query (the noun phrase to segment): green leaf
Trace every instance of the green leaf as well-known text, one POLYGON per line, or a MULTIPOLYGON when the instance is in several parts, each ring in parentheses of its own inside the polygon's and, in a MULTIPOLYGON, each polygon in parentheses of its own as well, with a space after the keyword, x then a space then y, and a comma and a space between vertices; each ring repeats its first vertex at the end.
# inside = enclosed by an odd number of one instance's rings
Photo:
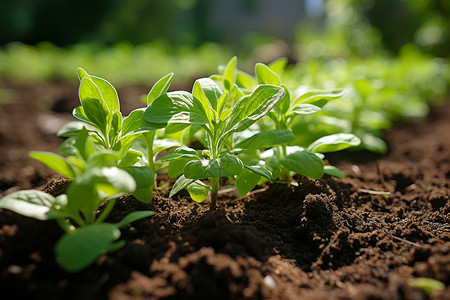
POLYGON ((324 171, 324 164, 322 160, 312 152, 305 150, 302 151, 297 151, 286 156, 280 159, 280 163, 288 169, 294 172, 317 180, 323 177, 324 171))
POLYGON ((201 159, 202 157, 198 154, 196 150, 191 148, 185 147, 181 147, 176 149, 172 152, 172 153, 165 156, 160 159, 162 161, 170 161, 176 159, 184 158, 201 159))
POLYGON ((321 111, 321 108, 318 106, 311 104, 298 104, 293 111, 294 114, 302 115, 315 113, 321 111))
POLYGON ((147 204, 152 202, 153 195, 152 194, 153 190, 153 186, 151 186, 149 187, 140 189, 136 189, 132 194, 136 199, 144 203, 148 203, 147 204))
POLYGON ((188 185, 187 188, 188 191, 192 200, 198 203, 202 203, 207 197, 209 192, 209 187, 199 180, 195 180, 195 181, 188 185))
POLYGON ((147 122, 160 124, 175 123, 196 124, 200 125, 209 123, 210 121, 205 111, 201 102, 189 93, 184 91, 179 91, 177 92, 171 92, 166 95, 162 95, 156 99, 148 106, 143 115, 144 118, 147 122))
POLYGON ((195 181, 195 179, 189 179, 187 178, 183 175, 181 175, 177 180, 173 186, 170 192, 169 197, 171 197, 180 191, 187 187, 187 186, 195 181))
POLYGON ((142 219, 147 217, 152 216, 156 214, 156 212, 152 211, 136 211, 130 213, 125 217, 118 223, 114 224, 119 228, 122 228, 133 222, 138 221, 136 220, 142 219))
POLYGON ((247 139, 243 140, 235 145, 235 149, 243 149, 247 150, 268 148, 279 144, 288 143, 294 140, 296 138, 290 130, 265 130, 255 134, 247 139))
POLYGON ((57 136, 64 137, 72 137, 77 135, 82 128, 87 126, 88 125, 84 123, 79 121, 72 121, 65 124, 58 130, 57 135, 57 136))
POLYGON ((364 148, 370 151, 377 153, 383 154, 387 152, 387 144, 380 138, 370 133, 366 133, 361 137, 362 145, 364 148))
POLYGON ((168 168, 168 176, 172 178, 175 178, 179 176, 184 172, 184 168, 187 163, 193 160, 197 160, 200 158, 196 157, 190 156, 188 157, 182 157, 177 159, 171 160, 170 161, 168 168))
POLYGON ((325 136, 313 142, 308 148, 309 151, 316 153, 322 153, 333 152, 345 149, 354 146, 358 146, 361 142, 359 138, 352 134, 340 133, 336 134, 325 136))
POLYGON ((40 220, 47 220, 52 218, 50 214, 49 214, 55 202, 55 198, 49 194, 40 191, 34 190, 25 190, 21 191, 15 192, 6 196, 0 200, 0 208, 4 208, 13 211, 18 214, 40 220))
POLYGON ((144 120, 143 116, 145 109, 141 109, 137 109, 132 111, 128 116, 123 119, 121 136, 124 137, 133 134, 137 134, 145 132, 153 131, 164 126, 155 124, 150 124, 144 120))
POLYGON ((110 113, 106 104, 102 98, 99 90, 92 80, 84 78, 80 85, 79 91, 79 95, 80 101, 83 107, 84 112, 89 121, 90 121, 99 129, 104 133, 106 130, 108 122, 110 117, 110 113))
MULTIPOLYGON (((105 193, 109 196, 117 197, 134 191, 136 187, 136 183, 132 176, 125 171, 116 167, 104 167, 102 168, 95 168, 89 169, 79 177, 77 183, 82 184, 94 186, 99 190, 105 193)), ((73 184, 68 188, 70 189, 74 184, 73 184)))
POLYGON ((329 175, 332 176, 339 178, 344 178, 346 177, 344 173, 336 167, 335 166, 331 166, 327 165, 328 166, 324 166, 324 173, 329 175))
POLYGON ((154 153, 158 153, 164 150, 176 147, 180 147, 181 145, 182 144, 178 141, 174 139, 166 138, 163 138, 159 139, 155 139, 154 142, 153 147, 154 147, 153 151, 154 153))
POLYGON ((173 79, 174 73, 169 73, 169 74, 163 77, 155 83, 151 90, 150 91, 147 96, 147 106, 160 96, 167 93, 168 90, 171 84, 173 79))
POLYGON ((147 166, 130 166, 123 168, 125 171, 133 177, 136 183, 136 187, 137 189, 141 189, 151 187, 154 185, 155 173, 147 166))
POLYGON ((193 92, 193 96, 200 100, 206 113, 212 109, 217 112, 218 103, 220 98, 223 93, 217 84, 212 79, 208 78, 202 78, 197 80, 194 84, 193 92))
POLYGON ((56 154, 50 152, 40 151, 33 151, 29 153, 30 157, 39 161, 48 167, 52 169, 62 175, 68 178, 73 179, 76 177, 76 173, 74 169, 70 163, 64 158, 56 154))
POLYGON ((301 95, 294 100, 293 105, 294 107, 301 103, 306 104, 312 104, 317 106, 322 107, 327 103, 340 97, 344 94, 343 90, 339 89, 335 89, 333 90, 321 90, 309 91, 301 95))
POLYGON ((272 173, 266 168, 262 166, 258 165, 252 165, 254 166, 246 165, 244 164, 245 169, 247 169, 252 172, 268 179, 269 180, 273 179, 272 178, 272 173))
POLYGON ((223 75, 223 83, 224 87, 227 91, 231 91, 236 81, 237 75, 237 67, 236 69, 237 63, 237 58, 235 55, 228 63, 226 67, 225 68, 223 75))
POLYGON ((282 75, 286 67, 288 62, 288 58, 284 57, 281 57, 272 62, 268 64, 268 66, 271 70, 277 74, 282 75))
POLYGON ((118 164, 119 169, 120 168, 124 168, 135 164, 139 161, 140 161, 143 156, 144 156, 142 152, 136 150, 130 149, 126 152, 126 153, 124 157, 122 157, 118 164))
POLYGON ((260 175, 248 169, 244 169, 237 177, 235 181, 235 184, 238 189, 240 196, 244 196, 255 187, 258 183, 261 177, 260 175))
POLYGON ((274 109, 278 114, 282 115, 286 114, 289 110, 290 106, 291 97, 289 89, 285 84, 283 84, 280 86, 284 89, 285 93, 284 97, 279 101, 278 101, 274 107, 274 109))
POLYGON ((281 81, 278 75, 267 66, 266 65, 261 63, 257 63, 255 67, 255 72, 257 80, 259 84, 269 84, 277 86, 281 86, 281 81))
POLYGON ((116 111, 120 111, 120 105, 118 95, 116 90, 111 83, 104 79, 96 76, 91 76, 91 79, 93 82, 97 87, 100 92, 101 96, 109 110, 112 113, 116 111))
POLYGON ((63 269, 69 272, 78 272, 92 264, 100 255, 105 253, 112 248, 117 248, 114 242, 116 240, 120 237, 120 231, 115 224, 101 223, 84 226, 75 230, 74 232, 65 234, 57 243, 55 249, 56 254, 63 269))
POLYGON ((84 108, 81 106, 77 106, 73 111, 72 113, 74 117, 81 121, 94 127, 96 126, 93 122, 89 120, 84 111, 84 108))
POLYGON ((243 130, 268 113, 274 106, 284 95, 284 89, 273 85, 260 85, 252 94, 242 97, 234 106, 227 122, 225 135, 231 132, 243 130))
POLYGON ((434 290, 445 290, 445 284, 437 280, 430 278, 426 278, 423 277, 419 278, 412 278, 408 280, 408 284, 414 287, 418 288, 422 290, 428 295, 434 290))
POLYGON ((235 155, 223 153, 220 158, 216 159, 207 160, 207 159, 198 160, 194 160, 187 163, 184 169, 184 174, 186 178, 193 179, 205 179, 215 177, 220 177, 231 176, 239 174, 243 170, 243 165, 239 158, 238 159, 235 155))
POLYGON ((89 74, 83 69, 80 67, 78 67, 76 71, 77 71, 77 75, 80 82, 85 78, 89 78, 89 79, 91 78, 89 74))
POLYGON ((247 73, 239 70, 238 69, 236 83, 239 87, 250 90, 254 88, 257 84, 257 83, 254 78, 254 77, 247 73))
POLYGON ((93 153, 93 154, 89 156, 88 161, 89 167, 112 167, 117 165, 120 159, 121 158, 120 153, 114 151, 108 150, 104 150, 102 151, 93 153))

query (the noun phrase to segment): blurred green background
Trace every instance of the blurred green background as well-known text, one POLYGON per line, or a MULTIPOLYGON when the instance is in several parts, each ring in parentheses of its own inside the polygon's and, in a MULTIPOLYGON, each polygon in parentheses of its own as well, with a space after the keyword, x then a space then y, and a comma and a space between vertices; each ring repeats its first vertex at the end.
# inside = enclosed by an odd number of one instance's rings
POLYGON ((151 0, 1 0, 0 5, 0 78, 16 81, 34 82, 45 80, 75 82, 74 69, 81 65, 94 74, 110 78, 120 85, 146 84, 173 70, 181 82, 200 76, 208 76, 235 54, 239 56, 242 68, 250 69, 255 61, 268 62, 282 56, 288 57, 290 64, 320 58, 325 59, 359 57, 370 57, 376 54, 396 56, 407 46, 413 45, 421 53, 434 57, 448 58, 450 46, 449 32, 450 12, 450 0, 279 0, 167 0, 163 1, 151 0))

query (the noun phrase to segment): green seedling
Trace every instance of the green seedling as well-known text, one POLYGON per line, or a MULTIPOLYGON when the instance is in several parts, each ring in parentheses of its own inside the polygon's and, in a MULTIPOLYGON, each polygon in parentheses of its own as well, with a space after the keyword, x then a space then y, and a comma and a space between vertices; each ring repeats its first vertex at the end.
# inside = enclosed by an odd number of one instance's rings
POLYGON ((245 96, 237 89, 233 91, 234 79, 224 88, 210 78, 202 78, 195 82, 192 93, 181 91, 168 93, 159 97, 150 103, 144 114, 144 119, 148 122, 163 126, 167 124, 178 124, 182 127, 195 126, 203 132, 203 143, 206 149, 202 151, 186 148, 180 148, 160 160, 169 162, 169 175, 174 176, 181 175, 176 182, 170 194, 172 196, 183 188, 187 188, 194 200, 203 201, 210 191, 211 201, 210 208, 215 210, 218 194, 220 177, 237 176, 246 169, 269 178, 271 173, 264 169, 246 165, 235 155, 229 150, 232 137, 235 132, 243 131, 269 112, 273 107, 284 95, 284 89, 271 85, 260 85, 249 94, 245 96), (204 178, 211 182, 209 186, 203 183, 204 178))
MULTIPOLYGON (((161 127, 152 126, 143 119, 144 108, 132 111, 127 117, 123 118, 120 109, 119 99, 115 88, 107 81, 99 77, 90 75, 79 67, 77 70, 80 81, 79 94, 81 105, 74 109, 73 115, 82 122, 69 122, 57 133, 61 136, 75 139, 80 133, 82 128, 87 128, 89 135, 93 136, 93 141, 103 149, 116 151, 120 154, 119 166, 135 177, 138 186, 133 195, 140 200, 147 203, 151 201, 153 188, 155 180, 155 174, 161 169, 161 164, 156 163, 155 158, 158 153, 168 148, 181 145, 176 141, 167 139, 162 140, 156 139, 156 130, 161 127), (147 178, 141 178, 146 174, 147 178)), ((173 74, 171 73, 159 80, 150 91, 147 98, 148 103, 166 93, 172 81, 173 74)))
MULTIPOLYGON (((243 88, 249 88, 253 82, 260 84, 268 84, 281 87, 285 92, 284 96, 267 115, 271 122, 260 122, 260 128, 258 132, 236 144, 236 148, 245 148, 250 141, 257 140, 261 141, 255 149, 269 149, 260 154, 254 153, 248 156, 249 158, 258 159, 258 155, 262 160, 261 164, 267 165, 272 172, 272 178, 286 181, 290 178, 291 172, 297 173, 315 179, 320 179, 324 173, 343 178, 343 173, 333 166, 325 166, 323 160, 323 153, 337 151, 360 144, 360 140, 355 135, 346 133, 334 134, 322 137, 316 140, 307 147, 303 147, 288 145, 296 139, 291 127, 294 120, 300 116, 318 112, 329 102, 342 96, 342 90, 318 90, 301 92, 295 97, 286 84, 282 83, 281 78, 274 70, 281 73, 285 65, 285 61, 279 60, 269 66, 259 63, 255 66, 255 80, 240 80, 240 84, 243 84, 243 88), (271 143, 268 135, 284 136, 286 141, 277 147, 277 143, 271 143)), ((249 76, 242 75, 241 78, 249 78, 249 76)))
POLYGON ((445 288, 445 284, 437 280, 430 278, 425 278, 421 277, 423 278, 412 278, 408 280, 408 284, 414 287, 418 288, 422 290, 428 295, 430 295, 432 291, 437 290, 444 290, 445 288))
POLYGON ((77 272, 87 267, 95 261, 101 254, 118 249, 124 245, 123 241, 116 241, 120 235, 119 229, 136 220, 156 214, 151 211, 138 211, 130 213, 118 223, 109 223, 103 222, 111 211, 118 197, 135 190, 136 184, 133 178, 126 172, 116 167, 89 166, 82 174, 77 174, 67 165, 59 169, 62 173, 76 177, 70 184, 65 194, 54 197, 46 193, 35 190, 25 190, 10 194, 0 200, 0 207, 8 209, 22 215, 40 220, 48 220, 55 219, 66 232, 56 245, 55 251, 62 268, 69 272, 77 272), (98 206, 107 203, 102 212, 97 216, 98 206))

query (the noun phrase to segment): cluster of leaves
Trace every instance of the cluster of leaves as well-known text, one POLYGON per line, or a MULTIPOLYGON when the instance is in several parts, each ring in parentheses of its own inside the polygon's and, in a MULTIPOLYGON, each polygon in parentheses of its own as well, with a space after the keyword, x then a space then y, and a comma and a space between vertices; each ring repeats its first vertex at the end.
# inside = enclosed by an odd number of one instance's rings
MULTIPOLYGON (((292 77, 286 76, 287 59, 279 59, 267 65, 261 63, 255 64, 255 76, 237 69, 237 58, 234 57, 214 75, 196 80, 191 91, 169 91, 174 73, 167 74, 155 84, 144 100, 146 107, 134 110, 127 116, 122 116, 118 95, 114 87, 106 80, 89 74, 80 67, 77 71, 80 82, 79 95, 81 105, 74 109, 73 114, 78 120, 67 124, 59 130, 59 135, 67 138, 59 149, 63 156, 48 152, 31 151, 31 156, 72 181, 65 193, 56 197, 34 190, 16 192, 1 199, 0 206, 24 215, 42 220, 55 219, 66 232, 56 246, 56 253, 63 267, 69 271, 78 271, 89 265, 102 253, 116 249, 124 243, 116 241, 120 234, 119 229, 133 221, 154 214, 150 211, 132 212, 117 224, 104 222, 120 196, 129 193, 144 203, 151 202, 157 172, 164 172, 177 179, 170 192, 170 197, 186 188, 194 202, 202 202, 209 196, 211 210, 216 209, 220 178, 235 184, 238 192, 243 196, 260 184, 269 181, 288 182, 294 172, 318 180, 325 174, 340 177, 345 176, 340 170, 324 163, 325 153, 337 151, 362 144, 367 148, 367 131, 361 131, 361 117, 367 103, 352 108, 353 124, 347 128, 329 125, 342 124, 340 106, 335 104, 335 111, 325 110, 345 94, 341 89, 312 90, 304 86, 291 86, 292 77), (317 127, 322 121, 324 126, 318 135, 317 127), (193 149, 194 144, 202 145, 193 149)), ((364 97, 370 97, 375 90, 371 89, 373 82, 361 79, 354 84, 364 97)))

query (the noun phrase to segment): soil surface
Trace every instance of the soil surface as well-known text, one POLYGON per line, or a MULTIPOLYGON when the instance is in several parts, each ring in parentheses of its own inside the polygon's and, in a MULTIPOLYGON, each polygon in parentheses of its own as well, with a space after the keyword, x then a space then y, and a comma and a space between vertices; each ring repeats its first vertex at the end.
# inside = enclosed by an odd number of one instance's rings
MULTIPOLYGON (((36 221, 0 208, 0 299, 301 299, 450 299, 450 108, 448 104, 435 108, 427 119, 413 124, 399 124, 385 136, 390 151, 384 156, 358 152, 337 153, 326 157, 348 175, 345 179, 326 177, 318 181, 299 176, 293 178, 294 185, 272 184, 258 188, 245 198, 237 199, 230 193, 221 194, 218 212, 208 213, 208 204, 197 204, 186 198, 184 192, 170 200, 167 189, 155 192, 153 204, 145 205, 129 197, 121 198, 110 219, 121 218, 126 211, 150 209, 156 211, 157 215, 134 223, 121 232, 126 245, 118 251, 101 256, 94 265, 79 273, 70 274, 60 270, 52 249, 62 233, 55 221, 36 221), (409 278, 432 277, 448 286, 445 291, 434 291, 429 295, 407 283, 409 278)), ((30 150, 44 150, 56 152, 62 140, 54 135, 57 129, 72 118, 70 112, 77 104, 77 86, 54 84, 23 86, 2 82, 0 88, 0 197, 21 189, 38 188, 54 194, 59 192, 63 183, 57 174, 26 156, 30 150)), ((123 114, 140 105, 138 98, 148 90, 144 88, 119 89, 123 114)), ((160 187, 167 178, 159 176, 160 187)))

